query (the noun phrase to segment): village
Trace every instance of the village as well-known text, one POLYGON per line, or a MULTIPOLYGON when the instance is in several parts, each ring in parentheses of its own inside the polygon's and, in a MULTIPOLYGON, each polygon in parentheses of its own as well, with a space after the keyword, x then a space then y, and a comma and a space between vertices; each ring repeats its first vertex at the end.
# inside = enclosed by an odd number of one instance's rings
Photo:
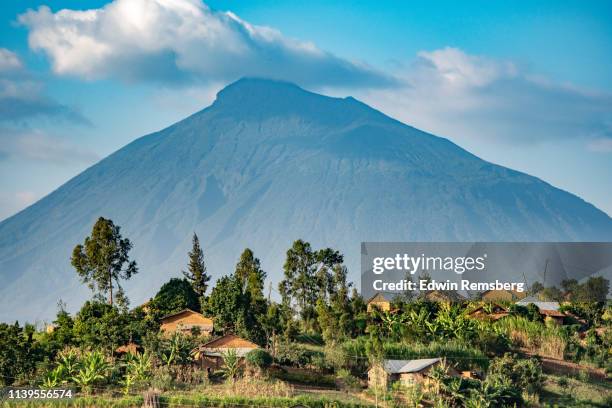
POLYGON ((76 245, 71 259, 76 271, 95 294, 73 315, 60 302, 55 320, 44 326, 0 324, 0 377, 6 390, 33 387, 49 390, 73 389, 75 398, 58 400, 2 400, 2 406, 109 406, 136 407, 185 406, 348 407, 553 407, 557 406, 606 407, 612 402, 611 369, 612 310, 608 301, 609 281, 595 276, 583 282, 565 280, 559 289, 534 282, 527 291, 488 290, 468 299, 455 291, 429 290, 396 294, 382 291, 364 300, 349 280, 342 254, 330 248, 317 249, 299 239, 287 250, 283 281, 264 290, 266 275, 253 251, 245 248, 233 272, 220 278, 211 286, 198 236, 194 234, 183 277, 169 279, 149 301, 131 308, 119 282, 141 276, 137 264, 129 259, 130 243, 111 220, 100 218, 83 244, 76 245), (108 266, 100 265, 97 251, 116 251, 115 275, 108 277, 108 266))

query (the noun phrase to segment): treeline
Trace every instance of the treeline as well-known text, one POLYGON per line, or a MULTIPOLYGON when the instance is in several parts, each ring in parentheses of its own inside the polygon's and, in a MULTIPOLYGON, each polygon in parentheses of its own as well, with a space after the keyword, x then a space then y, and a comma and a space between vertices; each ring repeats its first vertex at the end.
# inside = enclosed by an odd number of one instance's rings
MULTIPOLYGON (((161 388, 179 380, 190 385, 202 383, 201 370, 196 370, 194 350, 206 339, 195 328, 189 336, 176 335, 171 337, 160 335, 160 321, 164 316, 189 308, 214 319, 214 335, 233 333, 261 345, 269 354, 261 354, 278 365, 310 370, 314 376, 300 380, 315 384, 328 376, 342 384, 359 389, 367 368, 384 359, 442 358, 455 370, 475 370, 486 376, 486 380, 460 380, 443 372, 438 373, 436 392, 428 396, 431 401, 442 398, 446 406, 468 406, 468 399, 488 401, 489 406, 521 405, 531 397, 521 394, 530 383, 529 393, 538 394, 542 384, 541 368, 536 360, 526 360, 507 353, 525 349, 540 355, 566 359, 604 368, 612 373, 609 352, 612 342, 612 310, 607 302, 596 301, 609 283, 595 278, 584 283, 565 281, 562 297, 582 300, 564 303, 562 310, 568 311, 566 325, 558 326, 546 321, 535 305, 523 306, 505 304, 508 315, 500 320, 473 318, 469 313, 481 306, 486 314, 493 312, 493 305, 470 299, 451 303, 427 301, 424 293, 414 297, 400 296, 393 300, 390 311, 367 310, 366 304, 348 279, 343 254, 331 248, 313 248, 310 243, 297 239, 287 251, 282 280, 277 287, 265 286, 266 274, 253 251, 247 248, 242 252, 233 271, 222 276, 213 284, 198 237, 194 233, 183 276, 169 279, 148 302, 131 308, 122 287, 124 281, 145 273, 130 256, 132 243, 111 220, 99 218, 90 235, 74 248, 71 262, 82 281, 92 289, 93 296, 72 316, 61 303, 52 330, 40 332, 33 325, 0 324, 0 383, 5 384, 81 384, 81 390, 97 386, 116 387, 121 384, 129 389, 128 379, 140 378, 141 383, 161 388), (132 343, 141 351, 134 356, 117 358, 117 347, 132 343), (100 377, 96 379, 82 369, 96 364, 100 377)), ((534 285, 531 292, 545 299, 555 290, 534 285)), ((232 372, 226 376, 232 380, 239 374, 232 372)), ((253 361, 253 367, 269 366, 253 361)), ((398 390, 404 395, 415 390, 398 390)))
MULTIPOLYGON (((100 217, 83 243, 75 245, 70 261, 81 280, 93 291, 93 298, 87 301, 74 316, 67 312, 63 303, 59 302, 57 315, 48 333, 38 332, 30 323, 24 326, 0 324, 0 377, 4 384, 10 384, 50 365, 61 350, 71 346, 83 349, 102 350, 109 355, 114 354, 117 347, 130 343, 151 347, 158 339, 160 320, 165 316, 188 308, 213 318, 215 335, 232 333, 250 340, 266 348, 279 348, 277 344, 290 341, 301 334, 322 335, 328 341, 339 341, 365 333, 366 310, 364 301, 348 280, 343 257, 338 251, 328 248, 316 250, 307 242, 298 239, 287 252, 283 279, 278 286, 279 303, 271 299, 271 288, 264 294, 266 275, 253 251, 247 248, 242 253, 233 272, 220 277, 212 288, 210 284, 211 276, 206 266, 204 252, 195 232, 182 278, 172 278, 162 286, 154 297, 144 304, 131 308, 122 286, 123 282, 140 274, 138 264, 129 257, 133 242, 121 235, 121 229, 110 220, 100 217)), ((195 328, 193 335, 200 335, 195 328)))

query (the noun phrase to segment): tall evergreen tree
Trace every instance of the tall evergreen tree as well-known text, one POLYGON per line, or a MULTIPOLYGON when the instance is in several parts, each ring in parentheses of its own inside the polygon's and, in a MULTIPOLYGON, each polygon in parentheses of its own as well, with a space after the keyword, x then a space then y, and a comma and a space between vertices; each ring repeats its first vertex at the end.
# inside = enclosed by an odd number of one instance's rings
POLYGON ((132 244, 128 238, 122 238, 119 226, 115 225, 112 220, 100 217, 93 226, 91 236, 85 238, 84 244, 77 244, 72 252, 71 263, 83 281, 94 291, 100 293, 108 293, 109 304, 113 305, 113 290, 115 285, 121 293, 120 279, 129 279, 138 272, 136 262, 129 260, 129 252, 132 248, 132 244))
POLYGON ((210 281, 210 277, 207 272, 204 260, 204 254, 199 242, 198 236, 194 233, 192 240, 192 249, 188 254, 189 258, 188 269, 187 271, 183 271, 183 275, 188 279, 197 295, 203 297, 208 287, 208 282, 210 281))

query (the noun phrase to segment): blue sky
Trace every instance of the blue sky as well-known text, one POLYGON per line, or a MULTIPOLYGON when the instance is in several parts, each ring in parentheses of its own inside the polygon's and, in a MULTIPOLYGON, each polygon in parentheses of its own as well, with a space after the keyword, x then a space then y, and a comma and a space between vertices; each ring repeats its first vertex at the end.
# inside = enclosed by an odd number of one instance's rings
POLYGON ((340 2, 320 1, 209 1, 205 4, 196 0, 34 1, 2 1, 0 12, 0 220, 11 215, 50 192, 93 163, 136 138, 166 126, 208 105, 222 86, 243 75, 270 76, 294 81, 308 88, 332 95, 351 95, 407 123, 452 140, 485 159, 535 175, 556 186, 574 193, 612 215, 612 10, 610 1, 464 1, 415 2, 381 1, 340 2))

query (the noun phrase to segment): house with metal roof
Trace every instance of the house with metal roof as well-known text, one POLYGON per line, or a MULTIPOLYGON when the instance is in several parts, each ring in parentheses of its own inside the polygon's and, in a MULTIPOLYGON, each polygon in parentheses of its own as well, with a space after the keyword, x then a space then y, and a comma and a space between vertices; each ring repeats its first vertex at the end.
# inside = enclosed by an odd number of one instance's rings
POLYGON ((536 296, 532 295, 525 298, 515 303, 519 305, 527 307, 529 304, 533 304, 538 308, 539 312, 544 318, 546 320, 552 321, 558 324, 563 324, 566 315, 559 311, 560 305, 558 302, 552 301, 540 301, 536 296))
MULTIPOLYGON (((428 384, 429 380, 428 375, 432 368, 442 364, 442 358, 430 358, 426 359, 404 360, 383 360, 382 363, 374 364, 368 371, 368 385, 372 388, 388 388, 393 384, 399 381, 403 386, 411 386, 417 384, 428 384)), ((459 375, 454 369, 448 368, 450 375, 459 375)))

